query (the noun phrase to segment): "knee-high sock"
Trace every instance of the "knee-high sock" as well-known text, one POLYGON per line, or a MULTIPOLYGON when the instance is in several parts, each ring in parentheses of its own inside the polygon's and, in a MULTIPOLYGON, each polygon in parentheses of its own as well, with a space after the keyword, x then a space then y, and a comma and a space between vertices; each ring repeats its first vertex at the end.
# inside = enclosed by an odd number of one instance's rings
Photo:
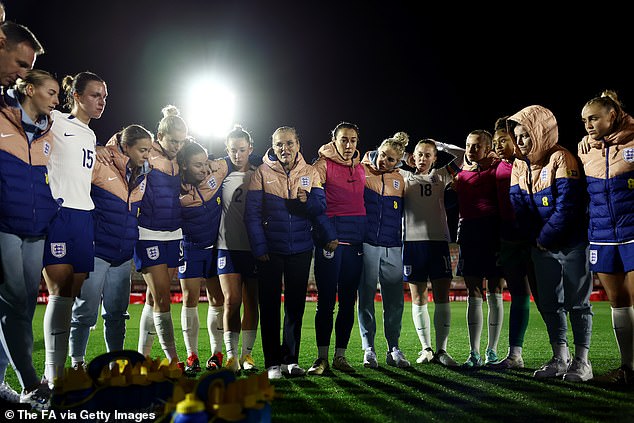
POLYGON ((430 318, 427 304, 421 305, 417 305, 412 302, 412 316, 416 332, 422 345, 422 349, 431 348, 431 329, 430 318))
POLYGON ((498 342, 500 337, 504 317, 503 306, 503 297, 501 293, 486 293, 488 309, 488 336, 487 349, 491 349, 497 351, 498 342))
POLYGON ((451 311, 449 303, 435 303, 434 320, 434 325, 436 336, 436 351, 441 350, 447 351, 447 344, 451 323, 451 311))
POLYGON ((241 356, 243 357, 248 354, 251 354, 255 343, 257 331, 255 330, 246 330, 242 329, 242 341, 241 356))
POLYGON ((189 307, 183 306, 181 310, 181 326, 188 357, 193 354, 198 355, 198 341, 200 324, 199 320, 198 309, 197 307, 189 307))
POLYGON ((172 321, 171 314, 168 310, 167 312, 155 312, 153 313, 156 332, 167 360, 178 359, 175 343, 173 323, 172 321))
POLYGON ((225 346, 226 353, 228 358, 235 357, 237 356, 240 332, 225 331, 223 335, 225 346))
POLYGON ((45 377, 50 382, 54 382, 56 378, 62 377, 68 351, 68 346, 70 330, 70 322, 72 313, 73 299, 69 297, 63 297, 50 294, 43 321, 45 349, 45 377))
POLYGON ((467 297, 467 307, 466 320, 467 320, 470 348, 472 352, 480 353, 480 347, 481 335, 483 323, 482 298, 478 297, 467 297))
POLYGON ((523 345, 524 337, 529 323, 530 307, 530 296, 526 295, 513 295, 509 315, 509 347, 522 347, 523 345))
POLYGON ((207 325, 210 342, 211 351, 212 355, 218 352, 222 352, 223 338, 224 329, 223 328, 223 318, 224 306, 217 306, 209 305, 207 317, 207 325))
POLYGON ((138 351, 145 356, 150 356, 153 342, 156 332, 153 314, 153 307, 147 304, 145 304, 142 311, 140 319, 139 334, 138 351))
POLYGON ((613 327, 618 346, 620 351, 622 364, 633 370, 634 368, 634 308, 631 306, 628 307, 612 308, 612 317, 613 327))

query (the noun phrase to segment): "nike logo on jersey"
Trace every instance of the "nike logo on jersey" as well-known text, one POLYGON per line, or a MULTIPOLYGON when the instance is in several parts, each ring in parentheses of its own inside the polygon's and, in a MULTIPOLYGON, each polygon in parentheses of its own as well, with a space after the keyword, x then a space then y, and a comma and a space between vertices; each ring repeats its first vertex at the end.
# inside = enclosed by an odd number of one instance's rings
POLYGON ((4 138, 9 137, 14 135, 15 134, 10 134, 0 133, 0 137, 4 138))
POLYGON ((117 177, 110 177, 109 176, 108 181, 111 181, 117 179, 117 177))
POLYGON ((64 136, 68 137, 73 136, 75 136, 75 134, 69 133, 64 132, 64 136))
POLYGON ((267 184, 273 183, 276 181, 274 180, 270 181, 266 181, 267 184))

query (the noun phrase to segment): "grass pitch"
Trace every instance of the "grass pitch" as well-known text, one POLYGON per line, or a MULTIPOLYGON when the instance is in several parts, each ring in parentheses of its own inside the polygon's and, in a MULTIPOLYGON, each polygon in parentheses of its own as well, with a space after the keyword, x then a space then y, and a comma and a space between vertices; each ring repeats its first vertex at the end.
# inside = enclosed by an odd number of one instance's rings
MULTIPOLYGON (((376 346, 380 367, 376 371, 362 367, 363 354, 358 328, 355 323, 347 354, 348 360, 358 371, 352 375, 332 370, 329 376, 290 378, 274 381, 279 397, 273 401, 273 420, 277 422, 325 421, 402 422, 436 421, 507 422, 634 422, 634 389, 606 386, 593 382, 574 384, 557 380, 537 381, 532 378, 532 372, 552 356, 544 324, 534 304, 531 305, 531 318, 524 345, 525 370, 499 372, 485 369, 470 371, 448 369, 432 364, 414 364, 421 346, 412 324, 410 303, 406 303, 400 345, 407 358, 414 363, 410 369, 398 369, 385 365, 386 346, 381 325, 381 303, 376 303, 378 326, 376 346)), ((593 302, 594 324, 590 357, 596 377, 621 365, 612 328, 609 303, 593 302)), ((467 358, 469 347, 465 317, 466 302, 452 302, 452 323, 448 351, 460 363, 467 358)), ((304 319, 300 366, 307 369, 317 356, 314 328, 315 303, 307 303, 304 319)), ((42 322, 44 306, 39 305, 34 320, 35 345, 33 357, 37 371, 43 371, 44 353, 42 322)), ((141 305, 131 305, 125 348, 136 349, 141 305)), ((96 330, 91 332, 87 357, 88 361, 105 351, 102 324, 99 320, 96 330)), ((206 323, 207 303, 200 304, 200 356, 203 363, 210 354, 206 323)), ((183 360, 186 353, 180 330, 180 304, 172 304, 178 352, 183 360)), ((508 314, 510 303, 504 302, 506 317, 497 353, 503 358, 507 350, 508 314)), ((253 355, 257 364, 263 368, 263 358, 258 337, 253 355)), ((19 386, 14 373, 10 369, 5 380, 15 388, 19 386)), ((163 357, 157 338, 151 354, 155 357, 163 357)), ((486 347, 486 316, 482 340, 482 353, 486 347)), ((434 305, 430 302, 430 313, 432 317, 434 305)))

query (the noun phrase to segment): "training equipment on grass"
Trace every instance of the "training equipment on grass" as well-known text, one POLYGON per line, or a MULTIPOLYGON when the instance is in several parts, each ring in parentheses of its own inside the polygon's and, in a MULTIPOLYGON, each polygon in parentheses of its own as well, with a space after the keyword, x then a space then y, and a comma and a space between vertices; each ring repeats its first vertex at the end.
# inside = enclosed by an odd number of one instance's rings
POLYGON ((275 389, 270 383, 266 372, 238 379, 233 372, 223 369, 211 372, 196 381, 184 375, 180 366, 175 360, 159 359, 153 360, 131 349, 103 354, 92 360, 85 370, 82 366, 65 369, 64 377, 55 381, 55 389, 51 404, 53 410, 73 412, 79 415, 83 410, 91 412, 150 413, 161 422, 218 421, 267 423, 271 421, 271 408, 270 403, 275 396, 275 389))

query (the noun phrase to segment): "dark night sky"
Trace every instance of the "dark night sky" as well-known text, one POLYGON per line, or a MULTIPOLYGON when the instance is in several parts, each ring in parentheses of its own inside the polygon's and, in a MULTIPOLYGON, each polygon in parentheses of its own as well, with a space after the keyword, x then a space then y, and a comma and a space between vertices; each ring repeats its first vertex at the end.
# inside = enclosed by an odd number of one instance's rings
MULTIPOLYGON (((634 100, 629 67, 619 61, 631 51, 631 36, 619 28, 619 12, 609 18, 587 15, 580 19, 550 10, 551 4, 524 3, 517 11, 509 5, 490 11, 456 3, 394 2, 321 2, 175 1, 5 0, 8 19, 28 26, 47 49, 35 65, 60 77, 91 69, 108 81, 109 102, 102 119, 90 123, 101 141, 129 123, 140 123, 155 132, 162 106, 171 103, 183 108, 185 88, 195 74, 206 70, 229 76, 237 92, 237 121, 253 133, 257 153, 265 150, 275 127, 288 124, 298 128, 307 160, 315 156, 318 146, 328 141, 330 130, 341 120, 357 123, 361 129, 359 150, 367 151, 398 130, 409 132, 412 146, 419 138, 429 137, 463 146, 468 131, 480 128, 492 130, 495 119, 531 104, 541 104, 553 110, 560 124, 560 144, 573 147, 584 133, 579 115, 584 102, 605 88, 616 89, 626 106, 634 100)), ((222 140, 198 139, 219 155, 222 140)))

